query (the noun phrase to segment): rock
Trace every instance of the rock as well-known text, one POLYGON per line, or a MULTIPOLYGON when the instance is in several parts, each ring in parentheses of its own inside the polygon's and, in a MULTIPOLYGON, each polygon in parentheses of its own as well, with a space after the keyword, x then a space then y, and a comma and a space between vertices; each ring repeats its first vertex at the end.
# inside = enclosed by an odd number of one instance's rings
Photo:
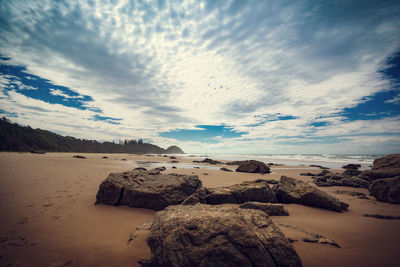
POLYGON ((333 193, 340 194, 344 194, 352 196, 355 196, 361 199, 369 199, 364 193, 352 191, 338 190, 337 190, 333 193))
POLYGON ((143 167, 138 167, 133 169, 134 170, 140 170, 147 171, 147 169, 143 167))
POLYGON ((202 187, 201 187, 188 197, 182 202, 182 205, 193 205, 199 203, 206 203, 206 197, 208 193, 207 189, 202 187))
POLYGON ((379 201, 387 202, 395 204, 400 204, 400 176, 397 176, 392 178, 378 179, 372 182, 371 186, 370 186, 369 190, 372 196, 373 196, 379 201))
POLYGON ((224 168, 220 168, 220 170, 228 172, 233 172, 233 170, 223 167, 224 168))
POLYGON ((300 173, 300 176, 316 176, 316 174, 308 172, 304 173, 300 173))
POLYGON ((363 216, 367 217, 371 217, 379 219, 398 220, 400 219, 400 216, 385 215, 377 214, 364 214, 363 216))
POLYGON ((249 209, 255 209, 260 210, 266 213, 270 216, 288 216, 289 214, 282 204, 270 203, 250 202, 245 202, 239 206, 240 208, 249 209))
POLYGON ((201 204, 191 206, 171 206, 163 211, 156 213, 148 240, 152 255, 150 260, 141 261, 142 266, 169 266, 176 267, 185 266, 189 267, 194 266, 301 266, 301 260, 291 244, 265 213, 257 210, 241 209, 225 206, 213 206, 201 204))
POLYGON ((311 164, 313 165, 309 165, 309 167, 314 167, 322 169, 328 169, 330 168, 319 165, 311 164))
POLYGON ((356 170, 360 168, 362 166, 359 164, 349 164, 342 166, 342 168, 347 170, 348 169, 356 169, 356 170))
POLYGON ((242 161, 233 161, 231 162, 227 162, 226 165, 240 165, 242 161))
POLYGON ((173 169, 177 169, 177 167, 175 166, 170 167, 173 169))
POLYGON ((31 150, 30 153, 35 154, 45 154, 46 152, 45 151, 31 150))
POLYGON ((170 156, 169 159, 178 159, 174 156, 170 156))
POLYGON ((124 158, 120 160, 125 161, 128 160, 124 158))
POLYGON ((101 157, 104 159, 108 159, 108 157, 106 156, 101 157))
POLYGON ((170 161, 170 163, 179 163, 179 161, 177 160, 174 160, 170 161))
POLYGON ((277 201, 280 203, 291 203, 302 204, 308 206, 322 208, 331 210, 339 212, 347 209, 349 205, 332 196, 327 193, 316 188, 302 181, 291 178, 282 175, 278 184, 273 187, 274 192, 275 190, 277 201))
POLYGON ((201 168, 197 166, 196 166, 192 168, 199 169, 201 168))
POLYGON ((237 166, 236 172, 258 173, 270 173, 270 168, 263 162, 252 160, 245 160, 247 161, 242 161, 238 167, 237 166))
POLYGON ((215 204, 232 203, 241 204, 245 202, 251 201, 277 203, 276 198, 274 193, 269 186, 268 182, 260 179, 260 180, 244 182, 243 183, 230 186, 226 187, 207 188, 208 193, 206 198, 208 204, 215 204))
POLYGON ((164 166, 155 168, 156 170, 165 171, 166 169, 166 167, 164 166))
POLYGON ((205 158, 204 160, 200 161, 193 161, 193 163, 205 163, 214 165, 219 164, 223 164, 219 161, 216 161, 209 158, 205 158))
POLYGON ((171 146, 167 148, 165 152, 167 154, 185 154, 183 150, 177 146, 171 146))
POLYGON ((74 155, 73 158, 87 159, 86 158, 85 156, 78 155, 74 155))
POLYGON ((371 181, 378 179, 385 178, 389 178, 397 176, 400 176, 400 154, 392 154, 381 158, 375 159, 371 170, 364 171, 360 176, 362 178, 371 181))
POLYGON ((341 174, 337 174, 331 173, 330 172, 322 176, 315 176, 312 178, 314 183, 318 186, 320 187, 335 186, 343 186, 359 188, 368 188, 370 184, 370 182, 368 181, 355 176, 346 176, 341 174))
POLYGON ((342 174, 342 175, 347 176, 357 176, 361 174, 363 172, 356 169, 346 169, 342 174))
POLYGON ((160 170, 152 170, 148 171, 138 170, 134 170, 122 173, 111 173, 101 184, 96 196, 96 204, 123 205, 139 208, 144 208, 156 210, 161 210, 170 205, 176 205, 182 203, 187 197, 191 195, 201 187, 201 182, 197 176, 193 176, 173 174, 160 174, 160 170))

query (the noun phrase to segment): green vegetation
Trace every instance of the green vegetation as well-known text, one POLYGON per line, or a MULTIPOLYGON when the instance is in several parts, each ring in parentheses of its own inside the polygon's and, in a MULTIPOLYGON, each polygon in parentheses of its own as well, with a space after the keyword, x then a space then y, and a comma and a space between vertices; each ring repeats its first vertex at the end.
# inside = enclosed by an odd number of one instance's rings
POLYGON ((164 149, 152 144, 144 143, 142 139, 136 140, 126 140, 120 144, 118 144, 111 142, 105 142, 101 143, 97 141, 93 140, 78 139, 73 137, 67 136, 66 137, 41 129, 33 129, 29 126, 23 126, 16 124, 10 122, 7 118, 3 117, 0 121, 0 151, 25 151, 58 152, 78 152, 101 153, 123 153, 146 154, 150 153, 154 154, 171 153, 184 153, 180 148, 173 146, 167 149, 164 149))

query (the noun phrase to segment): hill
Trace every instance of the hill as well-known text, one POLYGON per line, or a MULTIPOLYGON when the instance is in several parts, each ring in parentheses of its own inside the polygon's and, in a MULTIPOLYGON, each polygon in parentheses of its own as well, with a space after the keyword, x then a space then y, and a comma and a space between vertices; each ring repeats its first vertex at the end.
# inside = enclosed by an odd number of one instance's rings
POLYGON ((0 121, 0 151, 32 151, 55 152, 76 152, 99 153, 121 153, 144 154, 180 154, 184 153, 178 146, 172 146, 167 149, 164 149, 152 144, 144 143, 142 139, 136 140, 125 140, 123 144, 118 144, 111 142, 103 142, 103 143, 93 140, 78 139, 70 136, 62 136, 46 130, 38 129, 33 129, 29 126, 22 126, 15 123, 11 123, 8 119, 2 118, 0 121))

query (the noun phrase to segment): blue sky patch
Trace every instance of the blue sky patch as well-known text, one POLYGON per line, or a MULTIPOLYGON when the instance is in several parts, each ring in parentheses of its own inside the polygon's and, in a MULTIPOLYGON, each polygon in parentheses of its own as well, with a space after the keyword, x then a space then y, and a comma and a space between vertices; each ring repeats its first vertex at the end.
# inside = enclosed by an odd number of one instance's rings
POLYGON ((245 125, 248 127, 253 127, 260 126, 268 122, 277 121, 288 120, 292 120, 296 119, 296 117, 291 115, 284 115, 280 113, 275 113, 277 114, 270 114, 256 115, 255 118, 256 118, 258 122, 253 124, 245 125))
POLYGON ((102 121, 112 124, 116 125, 120 125, 120 122, 119 121, 123 120, 119 118, 117 118, 107 117, 98 115, 94 115, 92 119, 92 120, 97 121, 102 121))
POLYGON ((194 141, 206 143, 218 143, 218 141, 214 138, 218 137, 227 138, 232 138, 239 137, 248 133, 246 132, 234 131, 231 127, 224 125, 197 125, 194 127, 199 128, 193 130, 183 129, 171 130, 173 131, 159 133, 159 136, 169 138, 177 139, 181 141, 194 141))

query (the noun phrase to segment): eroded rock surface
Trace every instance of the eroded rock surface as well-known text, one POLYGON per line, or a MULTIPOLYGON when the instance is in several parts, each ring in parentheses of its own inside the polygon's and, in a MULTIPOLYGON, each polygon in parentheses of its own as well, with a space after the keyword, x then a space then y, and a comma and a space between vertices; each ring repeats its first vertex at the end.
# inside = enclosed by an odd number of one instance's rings
POLYGON ((148 171, 138 169, 122 173, 111 173, 100 185, 96 198, 96 204, 125 205, 132 207, 153 209, 154 210, 161 210, 170 205, 176 205, 181 203, 200 188, 203 185, 197 176, 193 176, 173 174, 161 174, 160 170, 156 169, 148 171))
POLYGON ((372 183, 369 189, 370 193, 379 201, 387 202, 395 204, 400 204, 400 176, 395 176, 397 177, 382 179, 378 179, 372 182, 372 183))
POLYGON ((165 210, 156 213, 148 240, 152 255, 150 260, 140 261, 143 266, 219 266, 301 266, 301 260, 288 240, 265 213, 257 210, 236 208, 225 206, 215 206, 199 204, 192 206, 169 206, 165 210))
POLYGON ((215 204, 232 203, 241 204, 248 201, 267 202, 276 203, 276 198, 274 193, 270 187, 268 181, 260 179, 260 180, 244 182, 243 183, 230 186, 226 187, 207 188, 208 193, 206 198, 207 204, 215 204))
POLYGON ((249 209, 253 209, 260 210, 266 213, 270 216, 288 216, 289 214, 282 204, 272 203, 251 202, 250 202, 245 202, 239 206, 240 208, 249 209))
POLYGON ((381 158, 375 159, 371 170, 364 171, 360 176, 361 178, 366 179, 372 181, 378 179, 385 178, 389 178, 397 176, 400 176, 400 154, 392 154, 381 158))
POLYGON ((340 212, 341 211, 347 210, 349 205, 332 196, 325 192, 302 181, 284 176, 282 176, 278 184, 273 187, 274 192, 275 190, 277 201, 280 203, 291 203, 302 204, 308 206, 322 208, 340 212))

